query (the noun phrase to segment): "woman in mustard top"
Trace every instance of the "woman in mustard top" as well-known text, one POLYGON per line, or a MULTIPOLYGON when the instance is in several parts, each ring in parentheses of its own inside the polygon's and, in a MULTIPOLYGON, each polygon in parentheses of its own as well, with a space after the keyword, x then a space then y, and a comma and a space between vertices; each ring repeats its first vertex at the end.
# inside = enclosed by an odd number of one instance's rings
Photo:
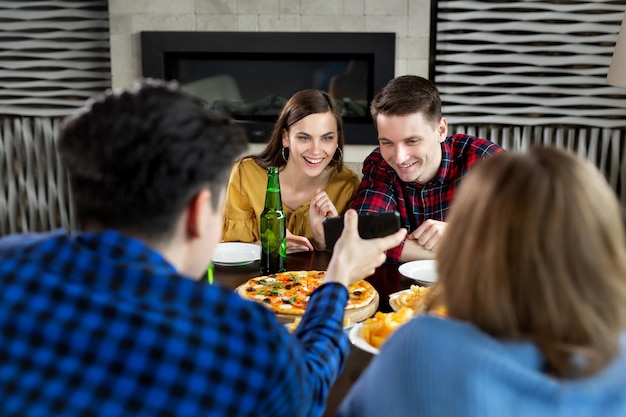
POLYGON ((349 207, 359 184, 358 175, 343 165, 343 152, 344 140, 343 123, 340 112, 333 99, 323 91, 308 89, 297 92, 291 97, 281 112, 266 147, 261 153, 241 158, 233 167, 228 186, 224 212, 224 222, 223 241, 255 242, 259 241, 259 219, 264 207, 268 166, 278 166, 282 202, 287 218, 287 242, 288 252, 325 248, 322 222, 325 218, 341 214, 349 207))

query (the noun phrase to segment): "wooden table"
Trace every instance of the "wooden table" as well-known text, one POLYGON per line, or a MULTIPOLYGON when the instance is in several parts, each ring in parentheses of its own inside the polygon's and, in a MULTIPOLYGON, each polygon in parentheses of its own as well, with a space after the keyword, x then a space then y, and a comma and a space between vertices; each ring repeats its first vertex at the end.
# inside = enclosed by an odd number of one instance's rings
MULTIPOLYGON (((331 389, 327 402, 327 406, 324 416, 334 416, 339 405, 354 382, 365 368, 373 356, 351 345, 350 353, 345 363, 344 369, 331 389)), ((398 272, 398 265, 385 264, 376 269, 374 274, 366 279, 376 288, 380 296, 379 311, 387 312, 391 311, 388 295, 399 290, 408 288, 416 282, 404 277, 398 272)), ((255 262, 246 266, 236 267, 222 267, 216 266, 214 275, 215 281, 226 287, 234 289, 249 279, 259 275, 259 262, 255 262)), ((316 251, 312 252, 304 252, 287 255, 287 270, 326 270, 331 257, 330 253, 323 251, 316 251)))

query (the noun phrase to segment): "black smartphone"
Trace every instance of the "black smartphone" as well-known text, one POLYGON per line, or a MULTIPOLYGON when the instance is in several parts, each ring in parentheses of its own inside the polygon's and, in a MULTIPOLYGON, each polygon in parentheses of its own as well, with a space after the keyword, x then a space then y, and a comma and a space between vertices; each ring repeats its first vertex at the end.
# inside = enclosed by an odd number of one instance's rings
MULTIPOLYGON (((397 231, 401 226, 399 213, 396 210, 391 212, 385 212, 365 214, 359 214, 358 225, 359 234, 362 238, 367 239, 386 236, 397 231)), ((326 245, 326 250, 332 250, 336 242, 339 238, 344 228, 344 220, 343 216, 337 216, 324 219, 323 223, 326 245)))

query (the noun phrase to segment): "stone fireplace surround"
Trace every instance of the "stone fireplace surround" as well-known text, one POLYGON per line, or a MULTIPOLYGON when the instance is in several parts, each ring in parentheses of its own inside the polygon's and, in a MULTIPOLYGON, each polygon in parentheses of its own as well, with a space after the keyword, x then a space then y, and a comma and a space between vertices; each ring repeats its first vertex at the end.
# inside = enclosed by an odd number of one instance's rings
MULTIPOLYGON (((167 0, 109 0, 112 85, 116 88, 128 86, 141 75, 141 62, 140 31, 220 31, 243 32, 394 32, 396 36, 395 61, 395 75, 414 74, 428 76, 429 56, 431 0, 392 0, 383 2, 378 0, 319 0, 315 2, 300 0, 179 0, 175 2, 167 0)), ((374 146, 369 145, 346 145, 344 159, 358 171, 361 163, 374 146)), ((264 145, 252 143, 250 147, 251 153, 261 149, 264 145)))

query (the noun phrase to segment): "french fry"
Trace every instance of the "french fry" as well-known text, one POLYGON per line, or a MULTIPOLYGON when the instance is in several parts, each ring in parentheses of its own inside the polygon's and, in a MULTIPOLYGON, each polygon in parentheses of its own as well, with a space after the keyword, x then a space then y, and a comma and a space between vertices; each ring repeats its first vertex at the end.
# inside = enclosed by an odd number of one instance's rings
MULTIPOLYGON (((295 332, 301 321, 301 317, 296 317, 293 322, 286 324, 287 330, 291 333, 295 332)), ((345 328, 346 327, 351 324, 351 321, 349 317, 344 317, 343 323, 345 328)))
POLYGON ((386 313, 378 312, 371 318, 366 319, 362 327, 361 336, 371 345, 379 349, 384 343, 396 330, 413 317, 413 311, 407 307, 403 307, 396 312, 386 313))
POLYGON ((286 325, 287 328, 290 333, 296 332, 295 331, 300 323, 301 319, 301 317, 296 317, 294 321, 286 325))

